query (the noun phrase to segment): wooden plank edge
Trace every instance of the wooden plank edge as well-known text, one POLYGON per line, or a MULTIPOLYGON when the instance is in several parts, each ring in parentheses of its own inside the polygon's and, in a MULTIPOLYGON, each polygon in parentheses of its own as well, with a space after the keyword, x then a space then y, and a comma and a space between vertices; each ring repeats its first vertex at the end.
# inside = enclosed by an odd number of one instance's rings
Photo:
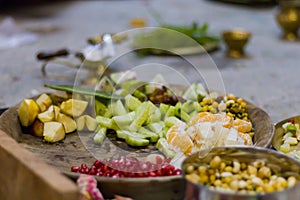
POLYGON ((4 132, 0 130, 0 195, 0 199, 3 200, 36 199, 59 200, 79 200, 79 192, 75 183, 63 175, 57 170, 54 167, 50 166, 31 152, 22 147, 13 139, 4 132))

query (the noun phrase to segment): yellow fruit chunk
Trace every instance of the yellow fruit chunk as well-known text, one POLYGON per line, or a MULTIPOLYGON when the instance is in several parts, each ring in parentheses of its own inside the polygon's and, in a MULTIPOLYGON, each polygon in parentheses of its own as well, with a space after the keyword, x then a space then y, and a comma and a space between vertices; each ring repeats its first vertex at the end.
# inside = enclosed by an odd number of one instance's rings
POLYGON ((60 108, 57 106, 53 105, 54 115, 54 120, 57 120, 58 116, 60 112, 60 108))
POLYGON ((53 143, 64 139, 65 137, 65 132, 63 124, 59 122, 45 122, 44 125, 44 129, 43 133, 44 139, 45 141, 53 143))
POLYGON ((42 94, 36 99, 36 103, 37 103, 39 107, 41 112, 43 112, 47 110, 50 106, 52 104, 52 100, 51 97, 44 93, 42 94))
POLYGON ((252 124, 249 122, 245 120, 237 119, 235 119, 233 123, 233 126, 235 126, 239 132, 245 133, 250 132, 252 128, 252 124))
POLYGON ((31 131, 34 136, 41 137, 43 136, 44 123, 39 120, 35 120, 35 121, 32 126, 31 129, 31 131))
POLYGON ((86 115, 83 115, 81 116, 76 119, 77 129, 79 131, 80 131, 84 130, 86 121, 86 115))
POLYGON ((32 99, 24 99, 21 103, 19 108, 18 111, 18 115, 21 125, 27 127, 33 124, 34 121, 40 110, 38 104, 32 99))
POLYGON ((95 131, 98 125, 98 124, 95 118, 92 117, 88 115, 87 114, 85 119, 86 121, 86 126, 89 131, 95 131))
POLYGON ((65 131, 65 133, 70 133, 76 130, 77 129, 77 125, 74 119, 69 116, 66 115, 62 113, 59 113, 57 118, 57 122, 58 122, 62 123, 65 131))
POLYGON ((54 114, 54 110, 53 106, 50 106, 47 110, 43 112, 38 114, 37 117, 41 122, 45 122, 54 121, 55 116, 54 114))
POLYGON ((88 103, 89 102, 81 100, 73 99, 69 99, 69 100, 62 102, 60 107, 61 111, 62 112, 73 117, 77 117, 83 114, 84 111, 86 110, 88 103))

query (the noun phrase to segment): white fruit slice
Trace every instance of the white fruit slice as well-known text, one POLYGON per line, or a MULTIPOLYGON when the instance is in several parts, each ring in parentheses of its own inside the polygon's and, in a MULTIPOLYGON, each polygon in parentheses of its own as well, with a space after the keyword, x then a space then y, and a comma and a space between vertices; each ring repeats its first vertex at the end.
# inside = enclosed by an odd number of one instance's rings
POLYGON ((81 100, 73 99, 69 99, 69 100, 62 102, 61 107, 60 105, 61 112, 62 112, 73 117, 77 117, 83 114, 84 111, 86 110, 88 103, 89 102, 81 100))
POLYGON ((66 134, 69 133, 70 133, 76 130, 77 129, 77 125, 74 119, 69 116, 66 115, 62 113, 59 113, 58 115, 57 122, 58 122, 62 123, 66 134))
POLYGON ((65 131, 62 123, 58 122, 45 122, 44 125, 44 129, 43 133, 44 139, 45 141, 53 143, 64 139, 65 137, 65 131))

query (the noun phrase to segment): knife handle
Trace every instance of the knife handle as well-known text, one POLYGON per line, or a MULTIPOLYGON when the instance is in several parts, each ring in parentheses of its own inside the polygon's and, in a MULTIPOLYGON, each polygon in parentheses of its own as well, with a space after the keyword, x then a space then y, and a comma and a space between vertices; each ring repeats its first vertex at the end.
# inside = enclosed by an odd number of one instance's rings
POLYGON ((53 58, 62 56, 66 56, 69 55, 69 51, 66 49, 58 49, 60 50, 51 51, 49 50, 45 51, 41 51, 37 53, 37 59, 40 60, 47 60, 53 58))

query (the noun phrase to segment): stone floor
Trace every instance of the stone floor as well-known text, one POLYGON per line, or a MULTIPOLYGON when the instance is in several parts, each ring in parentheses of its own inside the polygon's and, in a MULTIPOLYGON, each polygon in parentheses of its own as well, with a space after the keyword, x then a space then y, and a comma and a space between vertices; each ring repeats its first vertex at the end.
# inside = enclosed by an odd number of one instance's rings
MULTIPOLYGON (((128 51, 112 63, 112 68, 118 70, 126 69, 143 65, 144 73, 153 72, 152 68, 144 66, 150 63, 162 64, 164 68, 184 75, 190 81, 198 81, 201 76, 194 73, 193 69, 199 69, 211 89, 223 90, 233 93, 246 99, 267 111, 274 122, 290 116, 299 115, 300 105, 299 81, 300 71, 299 61, 300 57, 300 42, 287 42, 280 39, 281 31, 276 23, 275 18, 278 7, 253 7, 228 4, 207 0, 189 0, 183 1, 177 0, 127 1, 71 1, 3 10, 0 14, 0 21, 9 16, 14 19, 18 28, 36 34, 37 39, 32 43, 11 48, 0 49, 0 107, 12 106, 24 98, 37 94, 45 90, 43 83, 64 83, 69 81, 42 77, 41 69, 41 62, 36 60, 36 53, 41 50, 67 48, 73 51, 81 50, 87 46, 87 38, 108 32, 118 33, 131 30, 130 20, 137 17, 146 19, 148 27, 157 26, 157 22, 149 12, 149 7, 156 11, 164 22, 174 24, 209 23, 209 30, 218 35, 224 30, 236 28, 242 28, 250 31, 252 36, 246 49, 248 57, 244 59, 230 59, 225 56, 225 48, 223 42, 217 51, 206 54, 187 56, 185 58, 153 56, 139 58, 128 51), (191 61, 194 67, 190 67, 186 60, 191 61)), ((77 71, 59 67, 58 72, 70 75, 74 79, 77 71)), ((116 52, 120 53, 117 45, 116 52)))

